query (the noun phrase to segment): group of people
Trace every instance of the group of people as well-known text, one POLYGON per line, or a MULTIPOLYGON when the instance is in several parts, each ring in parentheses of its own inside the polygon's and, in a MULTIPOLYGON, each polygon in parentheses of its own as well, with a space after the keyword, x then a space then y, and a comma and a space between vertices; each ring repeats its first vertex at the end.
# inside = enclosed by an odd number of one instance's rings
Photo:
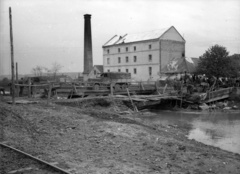
POLYGON ((201 76, 193 75, 192 78, 192 82, 196 84, 206 83, 210 85, 208 86, 213 86, 213 84, 216 88, 220 88, 235 87, 239 87, 239 81, 240 79, 236 78, 228 77, 213 77, 215 76, 209 77, 204 76, 206 75, 201 76))
POLYGON ((212 90, 212 91, 220 88, 235 87, 239 87, 240 85, 240 78, 224 77, 213 77, 215 76, 208 77, 205 75, 199 75, 193 74, 193 75, 185 73, 178 78, 176 77, 173 81, 173 86, 175 90, 181 90, 183 86, 184 87, 187 87, 187 92, 191 94, 192 92, 193 94, 194 90, 197 92, 205 92, 208 90, 212 90))

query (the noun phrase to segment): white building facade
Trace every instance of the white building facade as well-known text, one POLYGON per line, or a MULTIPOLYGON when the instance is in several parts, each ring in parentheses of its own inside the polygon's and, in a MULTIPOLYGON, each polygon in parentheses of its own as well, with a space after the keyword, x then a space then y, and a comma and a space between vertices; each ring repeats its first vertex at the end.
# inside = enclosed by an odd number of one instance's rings
POLYGON ((147 32, 135 34, 127 34, 123 36, 118 36, 116 35, 110 39, 107 43, 103 45, 103 62, 104 72, 127 72, 131 73, 132 78, 138 81, 154 81, 160 78, 162 68, 177 58, 181 58, 185 56, 185 41, 184 39, 173 26, 166 30, 158 30, 147 32))

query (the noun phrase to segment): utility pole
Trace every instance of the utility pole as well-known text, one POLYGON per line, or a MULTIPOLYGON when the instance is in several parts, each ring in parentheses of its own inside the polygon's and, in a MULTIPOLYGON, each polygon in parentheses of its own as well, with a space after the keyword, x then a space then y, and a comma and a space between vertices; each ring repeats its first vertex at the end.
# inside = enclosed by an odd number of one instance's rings
POLYGON ((12 104, 15 104, 15 89, 14 74, 14 54, 13 43, 13 39, 12 24, 12 20, 11 7, 9 7, 9 16, 10 32, 10 38, 11 54, 11 64, 12 80, 12 86, 11 84, 12 92, 12 104))
MULTIPOLYGON (((16 61, 16 84, 18 84, 18 63, 16 61)), ((16 97, 19 97, 19 85, 17 85, 16 88, 16 97)))

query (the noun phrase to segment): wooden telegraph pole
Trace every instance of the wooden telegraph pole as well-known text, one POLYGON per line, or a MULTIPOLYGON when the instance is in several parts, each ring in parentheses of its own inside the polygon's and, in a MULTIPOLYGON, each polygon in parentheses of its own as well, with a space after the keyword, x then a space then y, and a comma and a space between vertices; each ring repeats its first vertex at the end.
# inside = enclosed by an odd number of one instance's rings
POLYGON ((15 89, 14 74, 14 53, 13 44, 13 40, 12 25, 12 20, 11 7, 9 7, 9 16, 10 32, 10 38, 11 54, 11 64, 12 80, 12 86, 11 84, 12 92, 12 104, 15 104, 15 89))
MULTIPOLYGON (((18 63, 16 61, 16 85, 17 83, 18 85, 18 63)), ((19 97, 19 86, 17 85, 16 87, 16 97, 19 97)))

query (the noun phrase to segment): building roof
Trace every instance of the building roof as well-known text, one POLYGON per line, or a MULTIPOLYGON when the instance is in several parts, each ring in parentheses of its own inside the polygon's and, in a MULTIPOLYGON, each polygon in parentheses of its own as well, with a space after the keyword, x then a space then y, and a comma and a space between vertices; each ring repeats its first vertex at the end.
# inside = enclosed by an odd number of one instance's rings
POLYGON ((94 65, 94 67, 96 67, 99 71, 99 72, 103 73, 103 65, 94 65))
POLYGON ((176 27, 172 26, 171 27, 167 29, 167 28, 156 30, 149 31, 145 32, 129 34, 124 34, 126 35, 120 36, 116 35, 114 36, 107 42, 102 46, 106 46, 115 45, 126 43, 130 43, 134 42, 150 40, 159 39, 164 39, 164 34, 171 30, 175 30, 178 35, 180 36, 183 41, 185 41, 184 39, 178 32, 175 28, 176 27))
POLYGON ((194 73, 196 71, 196 67, 198 66, 199 59, 197 58, 192 58, 188 57, 186 58, 176 58, 170 61, 162 70, 163 73, 184 73, 185 71, 189 73, 194 73))
POLYGON ((192 58, 188 57, 190 58, 185 58, 186 66, 187 67, 186 70, 187 72, 192 73, 196 72, 196 68, 197 68, 199 62, 199 58, 192 58))

